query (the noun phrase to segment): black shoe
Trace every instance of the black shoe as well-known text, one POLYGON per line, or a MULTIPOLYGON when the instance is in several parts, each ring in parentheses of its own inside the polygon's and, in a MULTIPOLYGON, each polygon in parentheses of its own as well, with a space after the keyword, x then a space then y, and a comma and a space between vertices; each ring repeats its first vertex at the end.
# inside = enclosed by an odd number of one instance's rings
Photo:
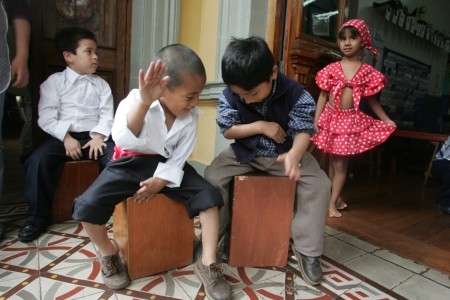
POLYGON ((5 227, 3 223, 0 223, 0 240, 1 240, 5 227))
POLYGON ((321 283, 323 275, 320 263, 320 257, 309 257, 304 255, 300 253, 296 250, 294 245, 292 245, 292 249, 297 259, 300 271, 303 278, 308 284, 313 285, 318 285, 321 283))
POLYGON ((38 238, 41 234, 48 226, 49 225, 45 223, 33 222, 27 222, 21 230, 19 231, 18 236, 21 242, 29 242, 34 240, 38 238))

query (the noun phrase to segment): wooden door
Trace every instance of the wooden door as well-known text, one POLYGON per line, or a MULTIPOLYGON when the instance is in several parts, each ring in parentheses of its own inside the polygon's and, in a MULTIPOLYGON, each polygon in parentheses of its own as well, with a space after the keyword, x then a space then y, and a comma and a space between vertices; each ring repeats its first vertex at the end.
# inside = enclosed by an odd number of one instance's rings
POLYGON ((348 0, 320 0, 316 1, 290 0, 278 0, 281 1, 286 1, 285 25, 284 52, 283 56, 284 66, 283 65, 284 73, 293 78, 304 85, 314 98, 318 98, 320 91, 316 85, 314 79, 317 72, 329 63, 340 59, 340 53, 336 43, 338 29, 343 23, 345 19, 345 11, 348 4, 348 0), (321 12, 326 13, 332 11, 337 11, 336 15, 330 18, 328 22, 317 28, 313 27, 311 19, 317 14, 321 12))
POLYGON ((66 66, 63 60, 59 58, 54 47, 53 37, 59 29, 70 26, 77 26, 89 29, 95 33, 98 44, 99 64, 96 74, 102 77, 110 84, 114 98, 115 108, 128 92, 131 36, 131 10, 132 0, 34 0, 29 3, 32 11, 32 31, 30 61, 31 88, 33 101, 33 140, 35 145, 41 141, 43 136, 42 130, 37 126, 37 106, 39 99, 39 86, 52 73, 63 70, 66 66))

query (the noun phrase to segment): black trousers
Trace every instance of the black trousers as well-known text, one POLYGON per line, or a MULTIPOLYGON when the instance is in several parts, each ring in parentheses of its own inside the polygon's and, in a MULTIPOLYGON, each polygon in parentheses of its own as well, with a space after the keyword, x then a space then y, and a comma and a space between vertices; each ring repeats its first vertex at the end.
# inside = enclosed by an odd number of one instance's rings
POLYGON ((431 170, 433 178, 439 181, 441 185, 438 193, 437 200, 438 205, 450 208, 450 161, 445 159, 435 160, 434 159, 431 170))
MULTIPOLYGON (((161 156, 131 156, 120 158, 109 163, 96 180, 83 194, 75 199, 72 216, 74 220, 87 222, 92 224, 103 225, 109 220, 113 213, 116 205, 134 194, 140 187, 140 182, 152 177, 156 169, 159 162, 164 162, 165 158, 161 156)), ((223 200, 220 192, 195 171, 193 167, 186 163, 183 169, 184 173, 183 179, 179 187, 173 188, 166 187, 162 189, 160 193, 167 195, 171 199, 185 203, 190 218, 195 217, 200 212, 212 207, 223 205, 223 200)))
MULTIPOLYGON (((66 155, 66 151, 63 142, 53 137, 49 137, 41 144, 33 152, 27 159, 24 164, 25 170, 24 194, 25 198, 28 203, 28 221, 33 222, 51 223, 51 208, 57 184, 64 164, 72 159, 66 155)), ((101 169, 105 167, 110 160, 114 152, 114 142, 110 139, 106 142, 107 147, 98 159, 101 169)), ((71 133, 72 137, 78 140, 82 146, 90 140, 89 132, 82 132, 80 133, 71 133)), ((83 149, 83 159, 89 159, 89 149, 83 149)))

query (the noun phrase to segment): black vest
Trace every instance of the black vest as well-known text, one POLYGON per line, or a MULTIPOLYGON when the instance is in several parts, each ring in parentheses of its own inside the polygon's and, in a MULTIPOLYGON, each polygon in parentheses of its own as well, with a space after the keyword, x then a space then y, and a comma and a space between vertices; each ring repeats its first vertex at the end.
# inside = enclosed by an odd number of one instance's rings
MULTIPOLYGON (((247 124, 262 120, 278 123, 287 133, 289 120, 289 113, 294 105, 303 93, 304 89, 299 83, 283 74, 278 73, 276 81, 275 91, 269 98, 267 104, 267 114, 263 116, 251 105, 247 105, 238 95, 233 93, 228 87, 224 89, 223 94, 232 108, 237 109, 243 124, 247 124)), ((256 156, 257 144, 261 137, 261 134, 241 139, 235 139, 235 141, 231 146, 239 163, 245 163, 251 160, 256 156)), ((276 149, 279 154, 289 151, 293 142, 292 138, 288 136, 283 144, 276 144, 276 149)))

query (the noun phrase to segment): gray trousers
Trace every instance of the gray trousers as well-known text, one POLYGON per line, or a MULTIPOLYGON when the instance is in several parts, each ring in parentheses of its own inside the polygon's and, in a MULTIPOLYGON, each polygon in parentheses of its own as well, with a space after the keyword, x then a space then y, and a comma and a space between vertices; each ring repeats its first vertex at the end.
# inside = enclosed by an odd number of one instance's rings
MULTIPOLYGON (((331 185, 330 181, 315 159, 309 152, 303 154, 301 170, 301 177, 296 189, 296 199, 294 216, 291 230, 294 243, 297 250, 304 255, 315 257, 322 255, 323 249, 325 220, 328 209, 328 205, 331 195, 331 185)), ((276 176, 285 176, 284 171, 284 165, 276 162, 276 158, 272 157, 258 157, 247 163, 239 164, 231 147, 228 147, 214 159, 210 166, 205 169, 205 178, 212 184, 218 188, 223 197, 225 204, 220 210, 220 232, 223 233, 226 229, 230 221, 229 186, 233 177, 256 171, 261 171, 276 176)))

